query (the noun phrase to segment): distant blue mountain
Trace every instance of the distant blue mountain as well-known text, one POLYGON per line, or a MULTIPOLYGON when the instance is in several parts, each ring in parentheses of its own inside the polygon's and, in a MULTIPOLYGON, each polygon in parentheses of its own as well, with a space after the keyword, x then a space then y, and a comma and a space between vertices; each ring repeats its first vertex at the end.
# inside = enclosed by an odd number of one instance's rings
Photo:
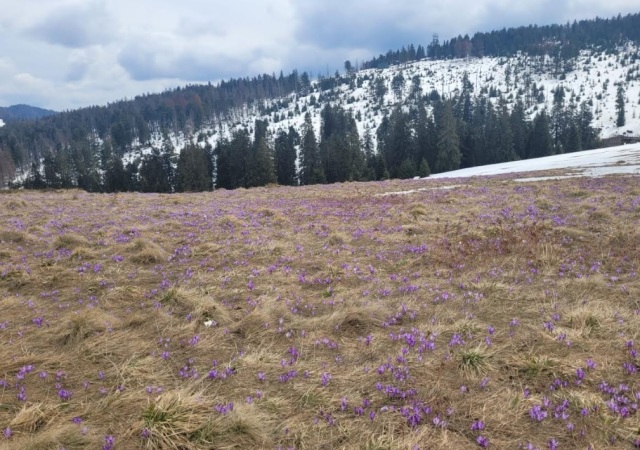
POLYGON ((0 119, 7 123, 28 120, 33 120, 52 115, 57 114, 57 112, 27 105, 21 104, 5 107, 0 107, 0 119))

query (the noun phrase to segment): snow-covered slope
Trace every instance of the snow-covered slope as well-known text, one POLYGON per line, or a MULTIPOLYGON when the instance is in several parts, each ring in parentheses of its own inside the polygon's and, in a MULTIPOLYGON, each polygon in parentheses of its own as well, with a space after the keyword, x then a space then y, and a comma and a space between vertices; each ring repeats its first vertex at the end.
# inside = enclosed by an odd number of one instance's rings
POLYGON ((424 179, 425 181, 455 179, 454 184, 434 187, 428 186, 402 191, 393 191, 378 195, 384 196, 407 195, 422 191, 438 189, 455 189, 464 185, 464 178, 497 175, 527 173, 527 175, 513 180, 520 182, 529 182, 578 177, 597 177, 618 174, 633 175, 640 176, 640 144, 633 144, 550 156, 533 159, 488 165, 469 168, 436 174, 424 179), (548 176, 531 176, 530 172, 545 171, 562 170, 563 174, 548 176))
MULTIPOLYGON (((368 128, 375 130, 382 119, 384 113, 406 100, 411 90, 412 78, 418 75, 423 94, 435 90, 448 97, 461 90, 464 73, 474 86, 474 93, 494 90, 512 104, 519 95, 527 103, 527 96, 531 96, 534 84, 541 89, 545 100, 531 98, 528 112, 532 117, 539 110, 545 107, 551 110, 553 103, 553 90, 560 86, 565 88, 565 103, 569 103, 572 97, 578 103, 591 100, 595 119, 594 125, 602 129, 602 137, 606 138, 620 134, 640 135, 640 48, 628 44, 615 55, 602 52, 585 51, 577 58, 569 63, 573 70, 558 72, 557 62, 552 58, 521 55, 511 58, 476 58, 433 61, 425 60, 383 69, 363 70, 354 75, 357 88, 351 89, 344 84, 330 93, 324 92, 321 96, 330 97, 335 93, 335 100, 354 113, 358 121, 361 134, 368 128), (615 106, 618 83, 623 83, 625 88, 627 124, 622 129, 615 126, 616 111, 615 106), (375 78, 382 78, 387 88, 383 103, 376 100, 374 82, 375 78), (392 79, 401 74, 404 79, 404 87, 400 96, 396 97, 392 85, 392 79)), ((325 102, 317 99, 321 92, 317 91, 305 96, 290 96, 287 100, 289 105, 269 115, 248 114, 238 120, 230 129, 251 125, 256 118, 270 120, 270 127, 273 131, 291 126, 300 127, 304 119, 303 109, 309 109, 315 125, 319 130, 320 120, 319 114, 325 102), (284 120, 274 121, 274 116, 284 116, 284 120), (315 99, 315 106, 310 106, 312 95, 315 99)), ((266 104, 272 106, 281 103, 279 99, 266 104)))
MULTIPOLYGON (((431 175, 428 179, 456 178, 526 172, 532 172, 559 169, 564 169, 571 173, 562 177, 581 176, 602 176, 610 174, 633 174, 640 175, 640 144, 632 144, 613 147, 556 155, 545 157, 469 168, 431 175)), ((538 180, 542 177, 521 178, 521 180, 538 180)))
MULTIPOLYGON (((640 136, 640 48, 631 44, 618 49, 615 54, 595 50, 582 52, 579 57, 569 61, 556 60, 550 57, 533 57, 521 54, 510 58, 488 57, 430 61, 425 60, 379 69, 362 70, 351 75, 351 81, 322 92, 319 81, 312 84, 312 91, 305 95, 291 95, 233 111, 227 119, 194 131, 191 136, 170 135, 171 143, 178 152, 187 141, 193 141, 204 134, 205 141, 213 145, 223 136, 229 136, 238 128, 252 129, 256 120, 267 120, 273 136, 279 131, 293 127, 300 130, 304 122, 305 112, 309 111, 316 132, 320 131, 321 122, 320 113, 326 103, 338 104, 351 111, 356 119, 361 138, 368 129, 374 135, 383 117, 395 107, 406 103, 412 91, 412 80, 417 76, 423 95, 435 90, 447 97, 454 95, 462 88, 464 74, 473 85, 473 94, 489 96, 493 102, 500 97, 506 100, 508 106, 513 105, 518 98, 522 99, 531 118, 543 108, 552 109, 554 96, 553 91, 562 86, 565 91, 565 104, 589 102, 594 116, 594 126, 601 129, 601 138, 607 138, 619 135, 640 136), (625 94, 626 125, 622 127, 616 127, 616 95, 619 84, 624 86, 625 94), (376 83, 379 78, 387 90, 382 99, 376 95, 376 83), (400 89, 393 89, 393 80, 401 75, 404 80, 400 89), (267 114, 260 111, 271 111, 267 114)), ((136 146, 126 157, 127 162, 150 151, 149 144, 136 146)), ((162 135, 152 137, 152 147, 162 148, 162 135)))

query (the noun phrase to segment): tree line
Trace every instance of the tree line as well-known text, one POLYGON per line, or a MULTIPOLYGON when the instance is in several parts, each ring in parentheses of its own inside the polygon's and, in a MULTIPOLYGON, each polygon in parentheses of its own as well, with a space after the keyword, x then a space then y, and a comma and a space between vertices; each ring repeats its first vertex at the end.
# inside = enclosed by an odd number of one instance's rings
POLYGON ((629 41, 640 43, 640 12, 612 18, 596 18, 592 20, 583 20, 561 25, 557 24, 543 26, 533 25, 476 33, 472 36, 462 35, 441 42, 436 34, 427 46, 410 44, 398 50, 391 50, 361 64, 363 68, 384 68, 394 65, 420 60, 426 57, 434 59, 442 59, 489 56, 494 57, 508 57, 520 52, 533 56, 549 55, 566 59, 578 56, 580 50, 591 48, 599 48, 603 50, 615 51, 616 47, 629 41))
POLYGON ((257 187, 275 183, 282 185, 306 185, 353 181, 368 181, 421 176, 467 167, 539 157, 597 147, 599 143, 599 130, 593 127, 592 107, 587 102, 577 103, 574 97, 568 99, 563 87, 554 90, 552 111, 541 110, 529 121, 521 97, 509 108, 505 98, 476 93, 473 85, 465 75, 460 91, 449 98, 441 97, 437 91, 424 95, 416 81, 409 97, 384 117, 376 130, 366 128, 361 136, 354 116, 339 104, 325 103, 320 115, 321 126, 317 132, 307 111, 301 130, 290 127, 270 134, 267 121, 256 120, 252 134, 248 128, 240 128, 219 139, 214 147, 202 141, 189 143, 178 153, 167 138, 162 148, 155 148, 140 159, 125 162, 107 141, 95 148, 87 146, 84 159, 77 160, 69 148, 61 148, 55 153, 46 154, 41 168, 35 162, 24 185, 28 188, 61 188, 77 186, 92 191, 184 192, 257 187))

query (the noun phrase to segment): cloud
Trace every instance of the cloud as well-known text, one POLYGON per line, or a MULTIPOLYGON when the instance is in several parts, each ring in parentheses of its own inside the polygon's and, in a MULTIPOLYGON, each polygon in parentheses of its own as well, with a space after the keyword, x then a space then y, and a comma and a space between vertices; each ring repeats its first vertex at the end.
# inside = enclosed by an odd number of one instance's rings
POLYGON ((107 10, 104 1, 85 3, 78 5, 68 5, 54 11, 29 29, 30 34, 49 43, 71 48, 81 48, 93 45, 105 44, 111 41, 116 35, 116 22, 114 18, 107 10))
POLYGON ((77 82, 83 79, 88 74, 89 70, 95 61, 100 56, 96 56, 97 52, 93 52, 87 49, 76 49, 71 54, 68 60, 68 65, 65 77, 65 82, 77 82))
POLYGON ((535 24, 563 23, 569 20, 585 18, 608 17, 619 13, 632 12, 638 8, 631 0, 614 0, 604 3, 598 0, 547 0, 514 2, 510 0, 476 0, 472 2, 466 0, 430 1, 396 0, 392 2, 381 0, 308 0, 295 3, 296 13, 299 19, 295 34, 296 39, 309 46, 320 49, 369 49, 372 56, 410 43, 426 45, 430 42, 434 33, 438 33, 441 41, 460 35, 473 34, 478 31, 484 31, 535 24))
POLYGON ((202 81, 215 80, 238 75, 247 69, 247 62, 216 51, 198 46, 194 47, 184 46, 179 42, 158 40, 154 42, 137 42, 126 45, 119 53, 117 59, 118 63, 126 70, 133 80, 142 81, 165 78, 192 81, 202 81))
POLYGON ((427 45, 435 32, 444 41, 458 35, 531 24, 548 24, 637 12, 637 0, 523 0, 516 2, 509 0, 423 0, 235 0, 231 2, 219 0, 20 0, 4 3, 0 19, 0 104, 31 103, 57 110, 110 102, 148 92, 156 92, 188 83, 212 81, 297 69, 314 75, 342 69, 344 60, 363 61, 410 43, 427 45), (42 83, 16 78, 20 74, 30 74, 42 83))
POLYGON ((299 22, 296 31, 296 38, 303 43, 322 49, 357 48, 374 49, 378 50, 398 47, 402 43, 406 43, 426 34, 424 28, 412 28, 410 24, 412 15, 420 8, 416 5, 423 2, 411 2, 403 0, 396 1, 393 8, 386 7, 385 2, 357 0, 347 3, 335 0, 300 2, 296 5, 299 18, 299 22))

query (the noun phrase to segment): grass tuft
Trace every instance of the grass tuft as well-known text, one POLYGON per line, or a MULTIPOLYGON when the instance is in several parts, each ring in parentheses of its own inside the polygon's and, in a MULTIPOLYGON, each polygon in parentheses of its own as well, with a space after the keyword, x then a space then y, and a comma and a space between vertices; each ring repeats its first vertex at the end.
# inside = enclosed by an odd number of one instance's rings
POLYGON ((168 253, 159 245, 149 240, 142 238, 136 238, 126 249, 130 256, 131 261, 140 264, 147 265, 164 263, 168 258, 168 253))

